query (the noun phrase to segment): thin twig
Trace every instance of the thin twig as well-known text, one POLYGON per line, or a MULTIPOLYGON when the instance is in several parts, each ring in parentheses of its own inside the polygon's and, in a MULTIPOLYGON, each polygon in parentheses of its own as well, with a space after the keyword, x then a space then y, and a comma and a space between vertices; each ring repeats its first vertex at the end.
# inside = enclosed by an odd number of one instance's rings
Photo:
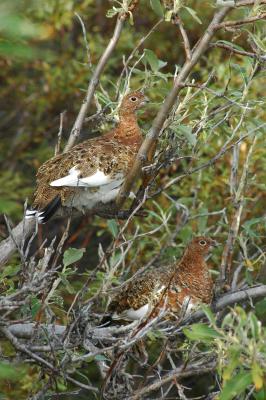
POLYGON ((174 82, 174 86, 168 95, 154 120, 152 127, 141 146, 133 166, 124 183, 117 197, 116 202, 118 208, 121 208, 129 194, 132 186, 140 172, 143 165, 143 160, 147 160, 148 156, 152 148, 155 150, 157 140, 170 111, 174 105, 177 99, 177 97, 190 73, 195 65, 197 63, 208 47, 209 43, 216 31, 215 26, 222 21, 231 9, 231 7, 225 7, 216 12, 212 20, 198 44, 193 50, 191 60, 187 61, 186 62, 178 74, 174 82))
POLYGON ((216 24, 215 29, 217 30, 221 29, 226 28, 238 27, 243 25, 253 23, 259 20, 265 19, 266 17, 266 13, 262 13, 260 14, 255 16, 240 20, 234 21, 227 21, 220 23, 216 24))
POLYGON ((85 98, 80 109, 79 113, 73 126, 67 143, 63 152, 67 152, 76 142, 80 135, 81 130, 88 110, 91 104, 93 99, 94 93, 98 85, 100 76, 111 56, 121 35, 122 29, 127 16, 126 12, 118 15, 113 35, 109 42, 96 67, 93 74, 89 84, 85 98))
POLYGON ((63 124, 64 116, 66 113, 66 111, 62 111, 64 112, 60 113, 60 123, 58 135, 58 139, 55 149, 55 156, 59 154, 60 153, 61 145, 62 136, 63 128, 63 124))
POLYGON ((184 48, 186 56, 187 61, 190 61, 192 56, 191 52, 191 48, 187 33, 184 27, 183 23, 181 19, 178 15, 175 15, 172 20, 174 24, 176 24, 178 27, 182 36, 183 40, 184 48))
POLYGON ((210 47, 216 47, 224 49, 229 51, 238 55, 245 56, 257 59, 262 61, 266 61, 266 56, 250 52, 242 50, 236 49, 236 48, 223 43, 216 42, 210 44, 210 47))

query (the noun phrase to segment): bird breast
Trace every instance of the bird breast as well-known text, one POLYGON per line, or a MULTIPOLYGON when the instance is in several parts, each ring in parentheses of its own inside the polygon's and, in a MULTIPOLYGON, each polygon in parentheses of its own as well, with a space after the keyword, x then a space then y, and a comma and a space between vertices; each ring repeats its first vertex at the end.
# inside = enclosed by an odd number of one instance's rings
POLYGON ((65 201, 63 202, 63 206, 68 207, 72 207, 82 212, 92 209, 100 203, 106 204, 112 201, 116 198, 123 183, 124 178, 117 178, 109 183, 101 186, 91 187, 85 187, 75 188, 71 195, 65 197, 65 201))

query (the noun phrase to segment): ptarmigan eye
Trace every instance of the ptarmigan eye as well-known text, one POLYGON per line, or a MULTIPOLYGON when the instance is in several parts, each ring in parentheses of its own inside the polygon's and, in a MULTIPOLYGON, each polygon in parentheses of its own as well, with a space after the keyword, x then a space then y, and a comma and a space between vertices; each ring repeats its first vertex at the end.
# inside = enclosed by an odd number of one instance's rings
POLYGON ((137 97, 134 97, 134 96, 129 99, 134 102, 137 100, 137 97))
POLYGON ((199 243, 201 246, 205 246, 207 244, 205 240, 200 240, 199 243))

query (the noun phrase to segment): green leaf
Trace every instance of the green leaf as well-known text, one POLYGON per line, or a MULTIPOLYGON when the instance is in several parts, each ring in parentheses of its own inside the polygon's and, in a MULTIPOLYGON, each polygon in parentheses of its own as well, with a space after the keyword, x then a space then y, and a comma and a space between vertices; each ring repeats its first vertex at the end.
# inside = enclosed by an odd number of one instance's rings
POLYGON ((160 0, 150 0, 150 3, 151 7, 156 14, 157 15, 160 17, 164 17, 164 11, 162 6, 160 2, 160 0))
POLYGON ((15 367, 7 363, 1 362, 0 363, 0 381, 8 379, 8 380, 12 380, 17 381, 20 376, 22 371, 19 371, 18 368, 15 367))
POLYGON ((159 67, 159 61, 156 55, 152 50, 146 49, 144 50, 145 56, 145 58, 150 65, 151 69, 155 72, 158 71, 159 67))
POLYGON ((258 236, 259 226, 257 225, 265 223, 265 218, 252 218, 244 223, 243 226, 243 227, 249 236, 253 237, 257 237, 258 236))
POLYGON ((207 342, 217 338, 221 338, 221 334, 218 332, 213 328, 208 326, 208 325, 201 323, 196 323, 198 324, 193 324, 191 327, 183 329, 184 334, 191 340, 196 340, 207 341, 207 342))
MULTIPOLYGON (((203 216, 199 217, 198 220, 198 227, 199 233, 204 233, 206 229, 208 220, 208 215, 203 216)), ((204 207, 202 207, 198 210, 199 214, 207 214, 208 212, 208 208, 204 207)))
POLYGON ((247 70, 243 67, 237 64, 233 63, 231 63, 231 67, 235 69, 237 72, 238 74, 239 72, 243 79, 243 80, 245 83, 245 85, 248 85, 248 78, 249 80, 247 70))
POLYGON ((254 339, 258 339, 260 330, 259 323, 257 318, 254 313, 250 313, 250 326, 252 333, 252 335, 254 339))
POLYGON ((116 237, 118 233, 118 227, 117 222, 113 219, 107 221, 107 225, 113 237, 116 237))
POLYGON ((13 266, 9 265, 11 266, 6 266, 4 270, 1 274, 1 279, 2 279, 8 276, 15 276, 18 272, 20 270, 20 266, 19 265, 13 266))
POLYGON ((66 267, 76 262, 81 259, 85 251, 85 248, 78 249, 74 248, 69 248, 64 252, 63 259, 63 263, 64 267, 66 267))
POLYGON ((98 361, 108 361, 108 357, 107 359, 103 354, 99 354, 95 356, 94 359, 98 361))
POLYGON ((194 10, 189 7, 184 7, 189 13, 193 18, 195 20, 200 24, 202 24, 202 22, 199 17, 198 17, 196 12, 194 11, 196 10, 194 10))
POLYGON ((210 307, 204 304, 202 304, 201 307, 204 312, 209 320, 213 325, 216 325, 215 316, 213 312, 211 311, 210 307))
MULTIPOLYGON (((12 200, 2 199, 0 201, 0 213, 9 214, 15 211, 19 208, 19 203, 12 200)), ((4 54, 1 51, 1 42, 0 45, 0 54, 4 54)))
POLYGON ((32 318, 35 318, 37 314, 41 308, 42 304, 41 303, 38 299, 37 297, 33 296, 31 298, 31 308, 30 306, 32 318))
POLYGON ((66 278, 64 274, 63 273, 59 273, 60 279, 61 277, 62 282, 66 289, 70 294, 74 294, 76 293, 75 289, 74 289, 66 278))
POLYGON ((256 313, 260 319, 265 318, 266 316, 266 298, 256 303, 255 307, 256 313))
POLYGON ((266 389, 262 388, 258 393, 253 393, 254 399, 257 400, 265 400, 266 396, 266 389))
POLYGON ((171 126, 172 128, 176 133, 185 137, 191 146, 195 146, 197 141, 196 137, 195 136, 192 132, 192 128, 190 126, 179 124, 181 125, 171 126))
POLYGON ((260 390, 263 386, 263 372, 259 365, 256 363, 255 362, 252 366, 252 370, 251 371, 253 382, 255 386, 256 390, 260 390))
POLYGON ((252 382, 252 377, 250 372, 241 372, 228 381, 226 383, 220 394, 219 399, 220 400, 230 400, 241 394, 252 382))

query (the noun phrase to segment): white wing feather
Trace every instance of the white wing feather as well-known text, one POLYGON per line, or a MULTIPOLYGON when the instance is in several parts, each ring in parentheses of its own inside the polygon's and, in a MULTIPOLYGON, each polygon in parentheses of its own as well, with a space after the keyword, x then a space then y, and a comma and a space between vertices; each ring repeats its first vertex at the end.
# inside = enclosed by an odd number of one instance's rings
MULTIPOLYGON (((59 187, 63 186, 70 187, 96 187, 108 184, 114 180, 117 180, 118 177, 115 177, 115 179, 112 179, 109 175, 105 175, 102 171, 98 170, 92 175, 85 177, 80 178, 80 171, 74 167, 72 168, 71 168, 68 175, 64 177, 51 182, 49 186, 59 187)), ((122 174, 121 173, 120 180, 122 176, 122 174)))

